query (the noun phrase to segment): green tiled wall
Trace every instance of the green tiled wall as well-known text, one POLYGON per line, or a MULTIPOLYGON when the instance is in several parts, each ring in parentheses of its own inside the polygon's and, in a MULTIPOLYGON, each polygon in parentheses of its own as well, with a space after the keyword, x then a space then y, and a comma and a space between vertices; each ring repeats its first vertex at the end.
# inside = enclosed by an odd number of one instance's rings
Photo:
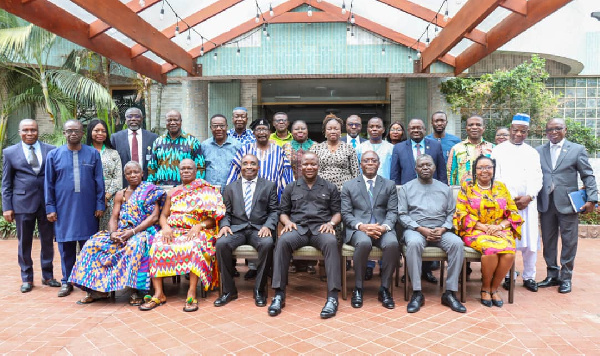
POLYGON ((233 108, 239 106, 240 100, 240 81, 236 80, 229 82, 213 82, 209 83, 209 94, 208 117, 209 118, 216 114, 223 114, 228 120, 228 124, 231 128, 232 126, 231 120, 233 108))
MULTIPOLYGON (((237 46, 219 47, 216 51, 219 57, 214 61, 214 50, 197 59, 202 64, 204 76, 268 75, 321 74, 363 74, 412 73, 413 68, 408 59, 409 52, 415 59, 415 53, 404 46, 387 42, 385 46, 385 55, 381 55, 382 41, 374 35, 369 44, 347 45, 347 32, 345 23, 316 23, 312 24, 275 24, 269 26, 270 41, 258 31, 254 36, 262 36, 257 46, 251 47, 240 46, 241 54, 236 56, 237 46)), ((453 68, 442 63, 435 63, 432 67, 432 73, 451 72, 453 68)), ((168 76, 182 76, 181 70, 174 70, 168 76)))

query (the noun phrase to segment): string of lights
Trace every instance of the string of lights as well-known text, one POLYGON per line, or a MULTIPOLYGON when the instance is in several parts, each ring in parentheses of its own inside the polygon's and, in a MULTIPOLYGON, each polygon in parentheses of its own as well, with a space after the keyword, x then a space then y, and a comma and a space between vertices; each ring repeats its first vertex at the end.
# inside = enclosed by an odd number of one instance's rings
MULTIPOLYGON (((430 39, 429 34, 430 26, 434 25, 434 37, 438 37, 437 36, 439 32, 437 24, 438 20, 438 16, 440 16, 441 12, 445 4, 445 9, 443 18, 444 22, 447 22, 449 18, 448 4, 449 0, 443 0, 441 4, 433 18, 429 21, 426 27, 423 32, 415 42, 414 44, 409 47, 409 49, 414 50, 416 49, 417 53, 416 55, 417 59, 421 59, 421 53, 419 47, 415 48, 421 41, 425 35, 425 46, 428 47, 430 43, 430 39)), ((413 61, 412 57, 409 53, 408 57, 409 63, 413 61)), ((457 4, 460 4, 459 0, 457 0, 457 4)))

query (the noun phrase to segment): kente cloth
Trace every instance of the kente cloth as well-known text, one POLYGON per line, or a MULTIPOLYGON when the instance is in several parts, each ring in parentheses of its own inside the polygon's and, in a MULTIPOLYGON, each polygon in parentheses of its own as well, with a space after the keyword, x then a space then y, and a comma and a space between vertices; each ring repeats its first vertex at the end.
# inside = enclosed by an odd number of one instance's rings
POLYGON ((495 181, 491 189, 482 189, 472 182, 464 182, 458 195, 453 223, 459 235, 467 246, 471 247, 484 255, 503 253, 515 254, 515 238, 520 239, 523 221, 518 213, 517 208, 506 187, 503 183, 495 181), (475 229, 476 222, 497 225, 506 219, 511 224, 503 230, 507 236, 499 237, 487 235, 483 231, 475 229))
POLYGON ((461 185, 465 181, 471 181, 472 164, 475 159, 481 155, 490 157, 494 144, 491 143, 484 140, 477 144, 473 144, 467 139, 453 146, 448 155, 447 165, 448 185, 461 185))
POLYGON ((80 150, 76 151, 69 150, 66 144, 56 149, 49 152, 45 166, 45 197, 47 214, 57 213, 57 220, 54 224, 55 238, 58 243, 86 240, 98 231, 99 222, 95 215, 95 211, 105 211, 105 188, 100 153, 94 148, 83 144, 80 150))
MULTIPOLYGON (((149 250, 154 236, 161 227, 157 224, 135 234, 124 243, 116 243, 110 240, 110 234, 107 230, 99 232, 90 238, 83 247, 77 259, 69 280, 72 283, 84 289, 106 292, 116 291, 129 287, 139 290, 146 291, 150 289, 149 263, 150 259, 149 250)), ((142 182, 132 193, 128 200, 122 202, 117 227, 117 231, 129 230, 135 228, 152 214, 158 201, 160 210, 164 204, 166 193, 152 183, 142 182)))
POLYGON ((204 178, 205 170, 205 163, 200 140, 189 134, 181 131, 179 135, 174 139, 167 133, 157 138, 153 143, 151 159, 148 164, 148 176, 147 180, 158 185, 177 185, 181 183, 179 168, 180 162, 184 159, 192 159, 196 164, 198 170, 195 178, 204 178))
POLYGON ((205 291, 218 283, 218 272, 216 266, 216 238, 217 228, 203 230, 193 239, 188 241, 187 234, 192 227, 198 224, 205 218, 213 218, 218 227, 218 221, 222 219, 225 213, 225 206, 218 187, 214 187, 202 179, 198 179, 189 184, 177 187, 172 190, 170 214, 166 222, 172 230, 173 238, 171 244, 166 244, 163 239, 162 232, 156 233, 150 252, 151 259, 150 272, 151 277, 163 277, 193 273, 197 275, 205 291))
MULTIPOLYGON (((506 141, 501 144, 496 146, 492 152, 492 158, 496 159, 496 165, 495 180, 503 182, 513 198, 519 196, 530 196, 537 197, 538 193, 542 189, 543 178, 539 153, 532 147, 525 143, 518 145, 513 144, 509 141, 506 141)), ((523 220, 521 239, 516 241, 518 250, 527 249, 530 251, 537 251, 540 239, 538 218, 537 201, 532 201, 525 209, 518 211, 523 220)))
POLYGON ((238 151, 232 162, 227 182, 229 184, 237 180, 241 175, 241 162, 244 155, 249 154, 253 154, 258 158, 260 165, 258 176, 269 181, 274 182, 277 186, 279 200, 281 199, 281 195, 286 185, 294 180, 292 168, 290 163, 284 153, 282 148, 270 142, 268 147, 265 151, 258 149, 257 143, 243 145, 238 151))

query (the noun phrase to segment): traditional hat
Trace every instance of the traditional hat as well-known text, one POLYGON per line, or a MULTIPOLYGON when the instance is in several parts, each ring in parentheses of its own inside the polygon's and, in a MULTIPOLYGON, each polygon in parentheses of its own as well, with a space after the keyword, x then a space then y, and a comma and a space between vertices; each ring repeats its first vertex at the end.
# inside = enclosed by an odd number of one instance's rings
POLYGON ((517 114, 513 116, 512 124, 517 124, 530 126, 530 116, 526 114, 521 113, 517 113, 517 114))
POLYGON ((233 109, 233 112, 238 111, 242 111, 247 112, 247 109, 244 107, 237 107, 233 109))
POLYGON ((250 129, 254 131, 256 127, 260 125, 262 126, 266 126, 270 131, 270 125, 269 121, 263 118, 261 118, 254 120, 250 125, 250 129))

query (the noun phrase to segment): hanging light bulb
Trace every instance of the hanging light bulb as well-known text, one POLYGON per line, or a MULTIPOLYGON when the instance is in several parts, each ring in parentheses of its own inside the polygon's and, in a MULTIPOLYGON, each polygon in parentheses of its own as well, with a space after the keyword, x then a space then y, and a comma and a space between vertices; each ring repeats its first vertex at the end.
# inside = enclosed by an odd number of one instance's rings
POLYGON ((417 51, 417 58, 420 59, 421 57, 421 52, 419 51, 417 51))
POLYGON ((204 54, 204 48, 202 44, 200 51, 200 56, 203 56, 204 54))
POLYGON ((144 0, 139 0, 139 6, 143 8, 146 5, 144 0))
POLYGON ((312 17, 312 6, 310 5, 308 5, 308 11, 307 13, 309 17, 312 17))
POLYGON ((438 26, 436 25, 434 29, 434 38, 438 36, 439 32, 438 31, 438 26))
POLYGON ((239 57, 241 52, 240 53, 240 49, 238 46, 237 50, 236 55, 237 56, 239 57))
POLYGON ((269 40, 271 39, 270 35, 267 31, 266 39, 269 40))
POLYGON ((413 60, 411 55, 409 55, 408 58, 409 63, 412 63, 413 60))
POLYGON ((385 54, 385 49, 386 48, 382 47, 381 55, 384 56, 385 56, 386 52, 385 54))
POLYGON ((175 30, 175 36, 178 36, 179 34, 179 27, 177 23, 175 30))
POLYGON ((267 23, 263 24, 262 32, 264 36, 265 35, 267 34, 267 23))
POLYGON ((260 17, 258 13, 258 11, 255 18, 255 23, 259 23, 260 21, 260 17))
POLYGON ((218 55, 217 52, 215 52, 213 58, 215 61, 218 59, 218 55))
POLYGON ((271 4, 270 3, 269 9, 269 13, 272 18, 274 16, 274 12, 271 4))
POLYGON ((159 20, 164 20, 164 12, 165 14, 164 8, 161 8, 159 18, 161 19, 159 20))
POLYGON ((352 24, 355 24, 355 18, 353 13, 352 13, 350 21, 352 24))
POLYGON ((191 34, 189 30, 188 31, 188 35, 186 39, 186 44, 189 46, 191 43, 191 34))
POLYGON ((341 9, 342 14, 346 14, 346 8, 345 1, 343 1, 342 6, 342 11, 341 9))

